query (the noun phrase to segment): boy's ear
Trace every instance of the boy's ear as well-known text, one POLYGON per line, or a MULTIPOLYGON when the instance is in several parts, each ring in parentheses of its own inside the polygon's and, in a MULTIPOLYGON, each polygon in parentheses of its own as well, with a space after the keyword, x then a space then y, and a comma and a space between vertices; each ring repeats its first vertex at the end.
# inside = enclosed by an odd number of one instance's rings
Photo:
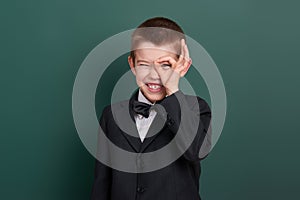
POLYGON ((133 59, 131 56, 128 56, 128 62, 130 67, 133 74, 136 75, 135 67, 133 59))
POLYGON ((180 76, 182 77, 186 74, 190 67, 192 63, 190 61, 185 68, 180 72, 180 76))

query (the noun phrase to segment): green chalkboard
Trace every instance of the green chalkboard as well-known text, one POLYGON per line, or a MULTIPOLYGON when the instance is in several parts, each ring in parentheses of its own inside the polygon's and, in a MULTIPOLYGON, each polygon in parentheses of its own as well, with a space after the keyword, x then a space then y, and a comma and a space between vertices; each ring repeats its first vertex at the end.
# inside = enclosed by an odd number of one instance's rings
MULTIPOLYGON (((171 18, 180 24, 188 35, 200 43, 215 61, 223 78, 227 96, 227 117, 221 137, 208 158, 204 160, 201 179, 201 193, 204 200, 266 200, 298 199, 299 193, 300 168, 299 151, 300 134, 299 130, 300 96, 299 89, 300 60, 299 51, 300 41, 299 10, 300 2, 291 0, 284 1, 260 0, 237 0, 161 1, 155 0, 149 1, 51 0, 31 0, 29 1, 2 1, 0 6, 1 34, 0 58, 1 62, 0 84, 1 90, 0 118, 1 124, 0 154, 0 199, 7 200, 76 200, 89 199, 94 171, 94 159, 84 147, 75 128, 72 115, 72 90, 77 71, 85 58, 94 47, 112 35, 135 27, 146 19, 155 16, 163 16, 171 18)), ((99 115, 104 105, 108 103, 107 96, 112 88, 99 85, 96 97, 96 107, 99 115)), ((127 55, 122 55, 112 65, 123 65, 117 73, 125 73, 129 67, 126 62, 127 55)), ((206 86, 202 80, 197 92, 210 102, 206 86)), ((108 76, 116 70, 110 67, 104 79, 114 83, 116 76, 108 76)), ((202 77, 193 72, 187 75, 192 81, 202 77)))

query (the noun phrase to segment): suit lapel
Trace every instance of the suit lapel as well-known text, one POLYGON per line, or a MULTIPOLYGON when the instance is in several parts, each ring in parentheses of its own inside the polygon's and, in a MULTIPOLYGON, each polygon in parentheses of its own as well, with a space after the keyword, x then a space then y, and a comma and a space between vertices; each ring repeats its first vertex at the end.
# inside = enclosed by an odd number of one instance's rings
POLYGON ((149 129, 146 135, 146 137, 142 144, 140 151, 140 152, 144 152, 146 148, 150 145, 161 132, 165 124, 165 120, 163 120, 161 116, 157 113, 151 124, 149 129))
POLYGON ((135 152, 139 152, 141 144, 141 143, 138 132, 136 127, 134 115, 134 110, 133 112, 132 105, 133 101, 136 97, 136 92, 131 98, 129 101, 123 101, 119 103, 112 105, 112 109, 114 114, 113 115, 117 125, 121 130, 122 135, 126 138, 127 141, 134 150, 135 152))

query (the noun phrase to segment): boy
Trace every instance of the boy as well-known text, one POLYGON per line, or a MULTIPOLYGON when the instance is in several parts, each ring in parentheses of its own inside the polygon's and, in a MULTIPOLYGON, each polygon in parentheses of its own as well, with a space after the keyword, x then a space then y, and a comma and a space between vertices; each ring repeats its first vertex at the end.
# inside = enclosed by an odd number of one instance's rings
MULTIPOLYGON (((211 112, 207 103, 199 97, 184 95, 178 88, 180 78, 186 74, 191 64, 190 58, 183 31, 176 23, 169 19, 160 17, 145 20, 134 32, 132 36, 132 50, 128 60, 131 70, 135 76, 139 89, 128 102, 130 116, 136 126, 138 137, 133 137, 118 127, 113 115, 112 106, 105 107, 100 122, 101 128, 113 143, 125 150, 137 153, 146 153, 156 151, 169 144, 178 133, 182 134, 187 138, 176 142, 178 148, 166 155, 171 155, 181 152, 181 156, 164 167, 156 170, 141 171, 136 173, 123 172, 109 167, 96 160, 95 177, 92 193, 92 200, 133 200, 137 199, 146 200, 199 200, 200 160, 204 158, 209 152, 202 147, 208 145, 207 133, 211 117, 211 112), (153 135, 148 135, 158 122, 163 120, 163 126, 153 135), (189 144, 189 137, 194 130, 195 134, 189 144)), ((159 161, 153 159, 154 163, 159 161)), ((119 111, 114 114, 118 115, 119 111)))

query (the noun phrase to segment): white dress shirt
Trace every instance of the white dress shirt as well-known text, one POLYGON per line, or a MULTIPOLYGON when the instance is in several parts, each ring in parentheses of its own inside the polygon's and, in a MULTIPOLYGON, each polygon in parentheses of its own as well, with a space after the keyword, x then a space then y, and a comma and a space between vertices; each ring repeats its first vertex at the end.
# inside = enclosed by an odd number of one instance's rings
MULTIPOLYGON (((155 117, 157 113, 155 110, 150 108, 149 117, 147 118, 143 117, 142 115, 138 114, 135 115, 136 125, 139 135, 141 142, 143 142, 149 129, 151 124, 152 124, 153 120, 155 117)), ((142 93, 139 89, 138 100, 138 101, 152 105, 155 105, 149 101, 142 93)))

